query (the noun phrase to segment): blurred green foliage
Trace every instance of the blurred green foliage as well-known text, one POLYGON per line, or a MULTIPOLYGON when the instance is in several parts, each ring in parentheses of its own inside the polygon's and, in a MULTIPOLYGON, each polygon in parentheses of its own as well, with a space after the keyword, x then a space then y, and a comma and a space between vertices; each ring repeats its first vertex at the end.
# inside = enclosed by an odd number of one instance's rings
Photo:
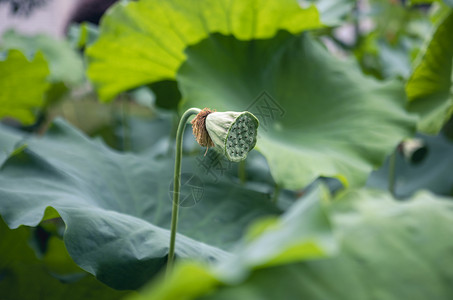
POLYGON ((267 299, 355 299, 452 299, 451 247, 453 183, 451 173, 453 157, 452 80, 452 0, 434 1, 371 0, 367 1, 226 0, 172 1, 141 0, 119 2, 106 13, 98 27, 87 23, 71 27, 67 38, 60 40, 44 35, 27 36, 13 31, 4 33, 0 42, 0 212, 0 299, 267 299), (180 114, 190 106, 220 110, 249 110, 260 118, 258 151, 252 151, 246 162, 240 165, 223 160, 213 149, 200 149, 188 129, 184 135, 183 190, 187 205, 181 208, 176 248, 177 265, 165 278, 161 272, 168 250, 175 131, 180 114), (139 293, 119 289, 138 290, 150 280, 151 284, 139 293), (393 196, 385 190, 394 185, 393 196))

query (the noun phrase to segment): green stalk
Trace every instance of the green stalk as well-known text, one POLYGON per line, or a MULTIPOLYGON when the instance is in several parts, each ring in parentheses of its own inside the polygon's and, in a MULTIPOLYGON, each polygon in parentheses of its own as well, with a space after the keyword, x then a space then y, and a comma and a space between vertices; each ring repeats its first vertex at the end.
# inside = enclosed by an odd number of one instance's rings
POLYGON ((388 184, 388 188, 390 193, 394 196, 395 196, 395 174, 396 156, 396 150, 394 150, 390 157, 389 161, 389 165, 388 184))
POLYGON ((280 194, 281 189, 280 185, 276 184, 275 187, 271 202, 276 205, 278 201, 280 194))
POLYGON ((176 145, 175 166, 174 170, 173 193, 172 213, 171 222, 171 231, 169 249, 167 265, 167 274, 171 271, 174 259, 176 234, 178 218, 179 207, 180 189, 181 163, 182 159, 182 152, 183 136, 185 127, 188 120, 190 116, 198 114, 201 110, 197 108, 190 108, 183 114, 180 120, 177 131, 176 138, 176 145))
POLYGON ((238 175, 241 183, 243 186, 246 182, 246 162, 247 161, 243 160, 239 162, 238 167, 238 175))
POLYGON ((123 151, 130 151, 131 149, 131 141, 129 123, 129 104, 127 101, 126 97, 121 98, 121 120, 123 129, 122 133, 123 137, 123 144, 122 142, 123 151))

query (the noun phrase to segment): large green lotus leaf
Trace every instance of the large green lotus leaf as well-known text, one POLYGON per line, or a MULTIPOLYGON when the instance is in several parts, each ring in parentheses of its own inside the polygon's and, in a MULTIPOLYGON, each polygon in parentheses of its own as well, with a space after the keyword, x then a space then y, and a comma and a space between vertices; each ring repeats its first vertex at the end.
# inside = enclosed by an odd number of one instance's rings
POLYGON ((35 120, 34 109, 41 107, 44 103, 44 94, 49 86, 47 79, 49 72, 46 60, 39 51, 31 62, 18 50, 9 50, 4 61, 0 61, 0 118, 5 117, 11 117, 17 119, 25 124, 31 124, 35 120))
MULTIPOLYGON (((173 126, 172 119, 176 117, 173 115, 166 115, 162 114, 162 115, 157 116, 151 120, 146 118, 130 117, 127 121, 130 137, 130 151, 138 153, 147 151, 152 148, 153 151, 157 151, 159 147, 163 153, 170 148, 170 141, 172 137, 171 132, 173 126)), ((121 122, 115 130, 116 136, 119 144, 123 145, 125 144, 124 129, 124 124, 121 122)), ((121 149, 125 147, 117 147, 121 149)))
POLYGON ((233 37, 215 35, 187 49, 187 60, 179 70, 177 79, 185 100, 182 107, 209 107, 218 111, 233 110, 239 111, 248 110, 255 114, 260 121, 257 149, 266 157, 276 184, 291 189, 303 188, 319 176, 339 177, 344 184, 357 185, 363 184, 371 170, 381 164, 387 155, 400 140, 413 133, 414 119, 404 109, 405 102, 404 87, 398 82, 382 83, 363 76, 354 64, 336 59, 306 34, 295 36, 282 32, 272 39, 249 42, 238 41, 233 37))
POLYGON ((238 245, 235 255, 217 265, 215 273, 219 274, 223 281, 236 282, 247 276, 250 270, 272 266, 280 265, 296 261, 316 259, 332 255, 337 251, 336 241, 332 233, 331 221, 328 212, 330 197, 327 187, 317 185, 308 191, 307 195, 296 202, 279 218, 274 217, 255 222, 250 228, 242 245, 238 245))
POLYGON ((174 80, 165 80, 161 81, 155 82, 149 85, 154 94, 155 98, 155 105, 161 108, 177 110, 178 105, 181 99, 181 94, 177 86, 177 82, 174 80))
POLYGON ((29 228, 22 227, 14 230, 9 229, 0 217, 0 284, 1 298, 7 300, 21 299, 22 300, 32 300, 37 299, 37 294, 46 299, 65 299, 69 300, 84 299, 120 299, 130 293, 124 292, 116 291, 106 286, 98 281, 91 275, 85 272, 76 266, 67 253, 62 241, 55 237, 51 238, 44 257, 39 260, 33 251, 29 246, 30 234, 29 228), (57 274, 58 269, 73 270, 72 273, 62 274, 57 274))
POLYGON ((221 282, 227 282, 231 284, 238 284, 247 278, 252 270, 261 269, 272 266, 277 266, 300 261, 318 259, 334 254, 337 250, 337 244, 334 236, 328 211, 330 196, 326 186, 316 185, 306 193, 308 194, 296 202, 279 218, 275 217, 261 219, 253 224, 245 237, 236 247, 235 255, 219 263, 211 269, 189 262, 177 267, 170 276, 165 277, 166 282, 162 285, 157 283, 158 288, 152 292, 152 299, 189 299, 206 289, 211 289, 221 282), (185 277, 187 271, 196 275, 196 277, 192 276, 185 277), (184 290, 171 288, 173 285, 180 287, 184 286, 184 290))
POLYGON ((283 294, 285 299, 325 299, 352 300, 375 299, 388 300, 411 299, 419 300, 430 299, 449 300, 453 292, 451 282, 453 278, 453 241, 450 237, 453 233, 453 204, 450 199, 436 197, 425 192, 406 202, 395 201, 386 192, 369 190, 350 190, 333 200, 329 213, 341 247, 340 253, 336 256, 328 258, 257 269, 244 282, 232 284, 222 281, 221 276, 214 271, 199 264, 185 263, 178 266, 170 278, 165 282, 157 283, 144 293, 130 299, 185 299, 243 299, 252 300, 281 299, 283 294), (197 274, 195 279, 189 274, 197 274))
POLYGON ((26 36, 18 33, 12 30, 9 30, 2 35, 2 39, 0 44, 0 48, 7 49, 19 49, 24 53, 32 55, 38 51, 40 51, 49 63, 50 74, 49 79, 52 82, 64 82, 70 84, 80 84, 84 78, 84 69, 83 62, 80 56, 75 50, 70 47, 69 43, 63 40, 57 40, 49 36, 43 34, 32 36, 26 36))
POLYGON ((418 130, 430 134, 438 133, 442 127, 448 120, 453 112, 453 94, 452 90, 453 58, 453 39, 450 37, 453 30, 453 10, 451 10, 439 24, 426 49, 419 60, 418 64, 408 82, 406 88, 407 94, 410 101, 409 109, 420 115, 420 120, 418 126, 418 130))
POLYGON ((293 33, 298 33, 304 30, 321 27, 318 12, 314 6, 302 10, 297 0, 249 0, 245 1, 223 0, 200 0, 195 2, 182 0, 142 0, 137 2, 120 2, 108 12, 101 22, 99 39, 86 52, 89 62, 88 76, 94 83, 102 100, 109 100, 119 93, 144 84, 175 78, 177 70, 185 60, 184 50, 189 45, 194 44, 216 32, 227 35, 231 34, 241 40, 247 40, 272 37, 278 30, 283 29, 293 33))
MULTIPOLYGON (((66 225, 64 240, 69 253, 78 265, 112 287, 120 289, 135 289, 151 278, 166 262, 170 232, 171 202, 169 190, 173 173, 173 160, 162 156, 157 160, 150 155, 123 154, 110 150, 98 141, 93 141, 60 120, 53 125, 44 138, 26 138, 27 146, 20 151, 16 151, 3 165, 0 171, 0 214, 12 229, 21 225, 36 226, 42 219, 47 207, 52 207, 57 211, 66 225)), ((247 190, 225 178, 213 179, 211 175, 195 171, 200 161, 189 157, 184 159, 183 173, 189 173, 189 179, 183 175, 183 199, 194 199, 194 206, 181 208, 176 247, 177 258, 192 258, 207 261, 218 261, 230 256, 228 251, 251 221, 261 216, 280 213, 263 194, 247 190)))

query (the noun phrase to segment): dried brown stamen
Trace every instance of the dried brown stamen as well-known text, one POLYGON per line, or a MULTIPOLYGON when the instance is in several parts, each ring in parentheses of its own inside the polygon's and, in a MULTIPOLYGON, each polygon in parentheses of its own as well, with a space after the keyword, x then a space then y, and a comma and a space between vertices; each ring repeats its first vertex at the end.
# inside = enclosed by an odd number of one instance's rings
POLYGON ((214 144, 211 139, 206 128, 206 118, 210 113, 215 112, 207 108, 204 108, 191 122, 193 130, 193 133, 196 139, 196 140, 201 146, 209 148, 214 146, 214 144))

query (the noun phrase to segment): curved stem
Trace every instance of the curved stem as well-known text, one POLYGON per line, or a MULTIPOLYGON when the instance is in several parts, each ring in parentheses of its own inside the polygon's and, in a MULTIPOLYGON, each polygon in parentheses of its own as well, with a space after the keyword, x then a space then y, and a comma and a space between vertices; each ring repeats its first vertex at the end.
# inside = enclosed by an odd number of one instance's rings
POLYGON ((167 265, 167 273, 169 273, 172 267, 174 259, 175 247, 176 233, 177 227, 179 206, 180 188, 181 163, 182 159, 182 146, 184 130, 187 122, 190 116, 198 114, 201 110, 197 108, 190 108, 183 114, 180 120, 177 131, 176 138, 176 145, 175 166, 174 170, 173 193, 172 213, 171 222, 171 231, 169 249, 167 265))

